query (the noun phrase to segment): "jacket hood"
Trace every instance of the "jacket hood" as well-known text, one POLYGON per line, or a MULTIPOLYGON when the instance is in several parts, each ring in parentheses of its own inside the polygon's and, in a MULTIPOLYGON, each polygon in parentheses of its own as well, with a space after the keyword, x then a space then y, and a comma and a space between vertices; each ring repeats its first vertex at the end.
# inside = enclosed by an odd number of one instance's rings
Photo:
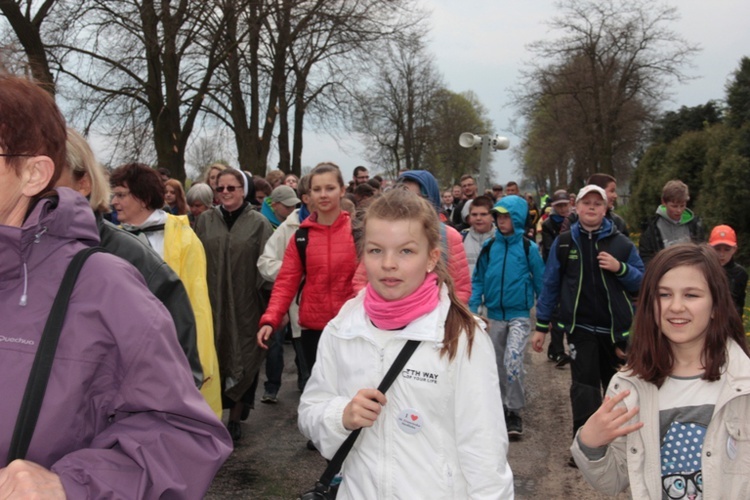
POLYGON ((501 207, 508 211, 512 220, 515 234, 523 235, 525 231, 525 226, 528 213, 528 205, 525 199, 516 195, 509 195, 501 198, 493 207, 493 215, 497 214, 496 208, 501 207))
POLYGON ((271 198, 267 196, 261 206, 261 214, 265 216, 270 222, 274 229, 278 227, 281 223, 273 209, 271 205, 271 198))
MULTIPOLYGON (((330 227, 333 228, 337 228, 342 225, 347 224, 351 224, 351 220, 350 216, 348 212, 342 209, 339 215, 330 227)), ((302 222, 300 224, 300 228, 305 227, 309 228, 318 227, 326 227, 317 222, 318 216, 317 212, 314 212, 302 222)))
POLYGON ((656 214, 667 221, 673 224, 677 224, 681 225, 686 224, 693 220, 695 216, 691 210, 686 208, 683 212, 679 221, 675 221, 668 216, 664 205, 660 205, 656 210, 656 214))
POLYGON ((440 213, 441 207, 440 189, 434 176, 429 172, 425 170, 409 170, 400 175, 400 179, 408 179, 417 182, 420 186, 423 194, 433 205, 440 213))

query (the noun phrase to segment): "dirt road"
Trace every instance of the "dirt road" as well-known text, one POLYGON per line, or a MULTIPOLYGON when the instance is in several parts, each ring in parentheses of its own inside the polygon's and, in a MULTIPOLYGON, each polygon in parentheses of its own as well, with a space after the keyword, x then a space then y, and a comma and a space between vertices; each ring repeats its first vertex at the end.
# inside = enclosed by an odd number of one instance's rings
MULTIPOLYGON (((296 388, 296 375, 291 347, 287 345, 285 349, 285 370, 279 405, 256 404, 256 408, 243 425, 243 440, 218 474, 206 499, 294 499, 300 491, 310 488, 325 468, 325 461, 315 452, 306 449, 306 440, 296 428, 296 410, 299 394, 296 388)), ((524 414, 524 437, 519 441, 510 443, 508 459, 514 474, 516 499, 573 499, 580 500, 607 498, 594 492, 577 470, 567 466, 571 436, 571 414, 568 395, 570 380, 569 368, 557 369, 542 355, 530 351, 527 355, 527 408, 524 414)), ((259 388, 258 401, 263 392, 259 388)))

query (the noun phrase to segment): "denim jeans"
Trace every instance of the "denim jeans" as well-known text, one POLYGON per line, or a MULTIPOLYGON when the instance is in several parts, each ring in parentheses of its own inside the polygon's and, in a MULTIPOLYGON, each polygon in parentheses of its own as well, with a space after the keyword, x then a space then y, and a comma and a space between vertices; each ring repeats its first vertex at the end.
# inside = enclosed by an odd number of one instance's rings
POLYGON ((278 394, 281 384, 282 373, 284 368, 283 347, 284 340, 288 325, 287 325, 274 332, 270 340, 269 348, 266 359, 266 381, 264 385, 265 393, 270 394, 278 394))

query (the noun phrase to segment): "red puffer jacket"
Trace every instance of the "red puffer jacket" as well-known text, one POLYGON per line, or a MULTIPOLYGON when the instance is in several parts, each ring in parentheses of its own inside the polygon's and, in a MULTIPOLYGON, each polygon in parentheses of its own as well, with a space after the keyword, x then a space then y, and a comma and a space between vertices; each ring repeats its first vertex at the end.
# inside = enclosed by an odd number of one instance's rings
POLYGON ((352 279, 357 266, 357 258, 349 214, 343 211, 331 226, 322 225, 317 222, 317 214, 314 213, 299 226, 309 228, 306 255, 306 269, 302 269, 302 265, 293 234, 286 249, 278 276, 274 284, 269 305, 260 321, 260 326, 269 325, 276 331, 279 327, 283 318, 297 294, 303 274, 307 274, 300 301, 299 324, 303 329, 323 330, 329 321, 335 317, 343 304, 353 296, 352 279))

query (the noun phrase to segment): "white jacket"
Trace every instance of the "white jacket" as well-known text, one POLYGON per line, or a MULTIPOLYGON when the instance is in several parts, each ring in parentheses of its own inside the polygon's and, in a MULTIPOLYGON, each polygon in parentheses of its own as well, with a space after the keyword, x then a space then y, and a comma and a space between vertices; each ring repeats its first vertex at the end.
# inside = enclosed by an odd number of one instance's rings
MULTIPOLYGON (((660 452, 658 390, 655 385, 619 371, 611 380, 607 393, 610 397, 625 390, 632 391, 623 401, 628 409, 639 406, 640 411, 629 424, 641 420, 645 423, 641 429, 613 441, 607 448, 605 457, 591 462, 584 454, 575 437, 571 450, 580 470, 588 482, 597 490, 609 495, 616 495, 630 486, 632 497, 638 499, 662 499, 660 452)), ((706 432, 702 455, 702 475, 703 499, 750 499, 750 381, 750 360, 736 343, 730 341, 728 347, 728 363, 722 370, 724 385, 715 406, 713 415, 706 432)))
MULTIPOLYGON (((299 209, 295 209, 276 229, 267 241, 262 254, 257 261, 257 265, 259 272, 264 279, 270 282, 275 282, 281 267, 285 251, 291 239, 300 225, 299 214, 299 209)), ((301 328, 299 324, 299 307, 295 299, 291 304, 288 312, 292 329, 293 337, 298 339, 301 335, 301 328)))
POLYGON ((345 304, 323 332, 318 349, 317 361, 299 404, 299 429, 317 445, 325 458, 331 458, 349 433, 342 425, 343 410, 361 388, 376 388, 407 341, 413 339, 423 341, 386 394, 387 403, 372 428, 364 428, 342 466, 343 478, 338 495, 340 499, 415 498, 448 499, 482 498, 505 499, 513 497, 513 476, 506 458, 508 445, 494 351, 488 335, 481 329, 477 328, 470 359, 467 352, 466 335, 461 336, 456 356, 450 363, 447 356, 440 356, 446 316, 450 305, 446 289, 442 288, 439 307, 392 335, 382 350, 372 339, 363 305, 364 290, 345 304), (406 425, 399 424, 399 415, 407 420, 406 425), (417 432, 409 433, 402 429, 410 427, 417 432), (423 425, 410 425, 410 418, 423 425))

